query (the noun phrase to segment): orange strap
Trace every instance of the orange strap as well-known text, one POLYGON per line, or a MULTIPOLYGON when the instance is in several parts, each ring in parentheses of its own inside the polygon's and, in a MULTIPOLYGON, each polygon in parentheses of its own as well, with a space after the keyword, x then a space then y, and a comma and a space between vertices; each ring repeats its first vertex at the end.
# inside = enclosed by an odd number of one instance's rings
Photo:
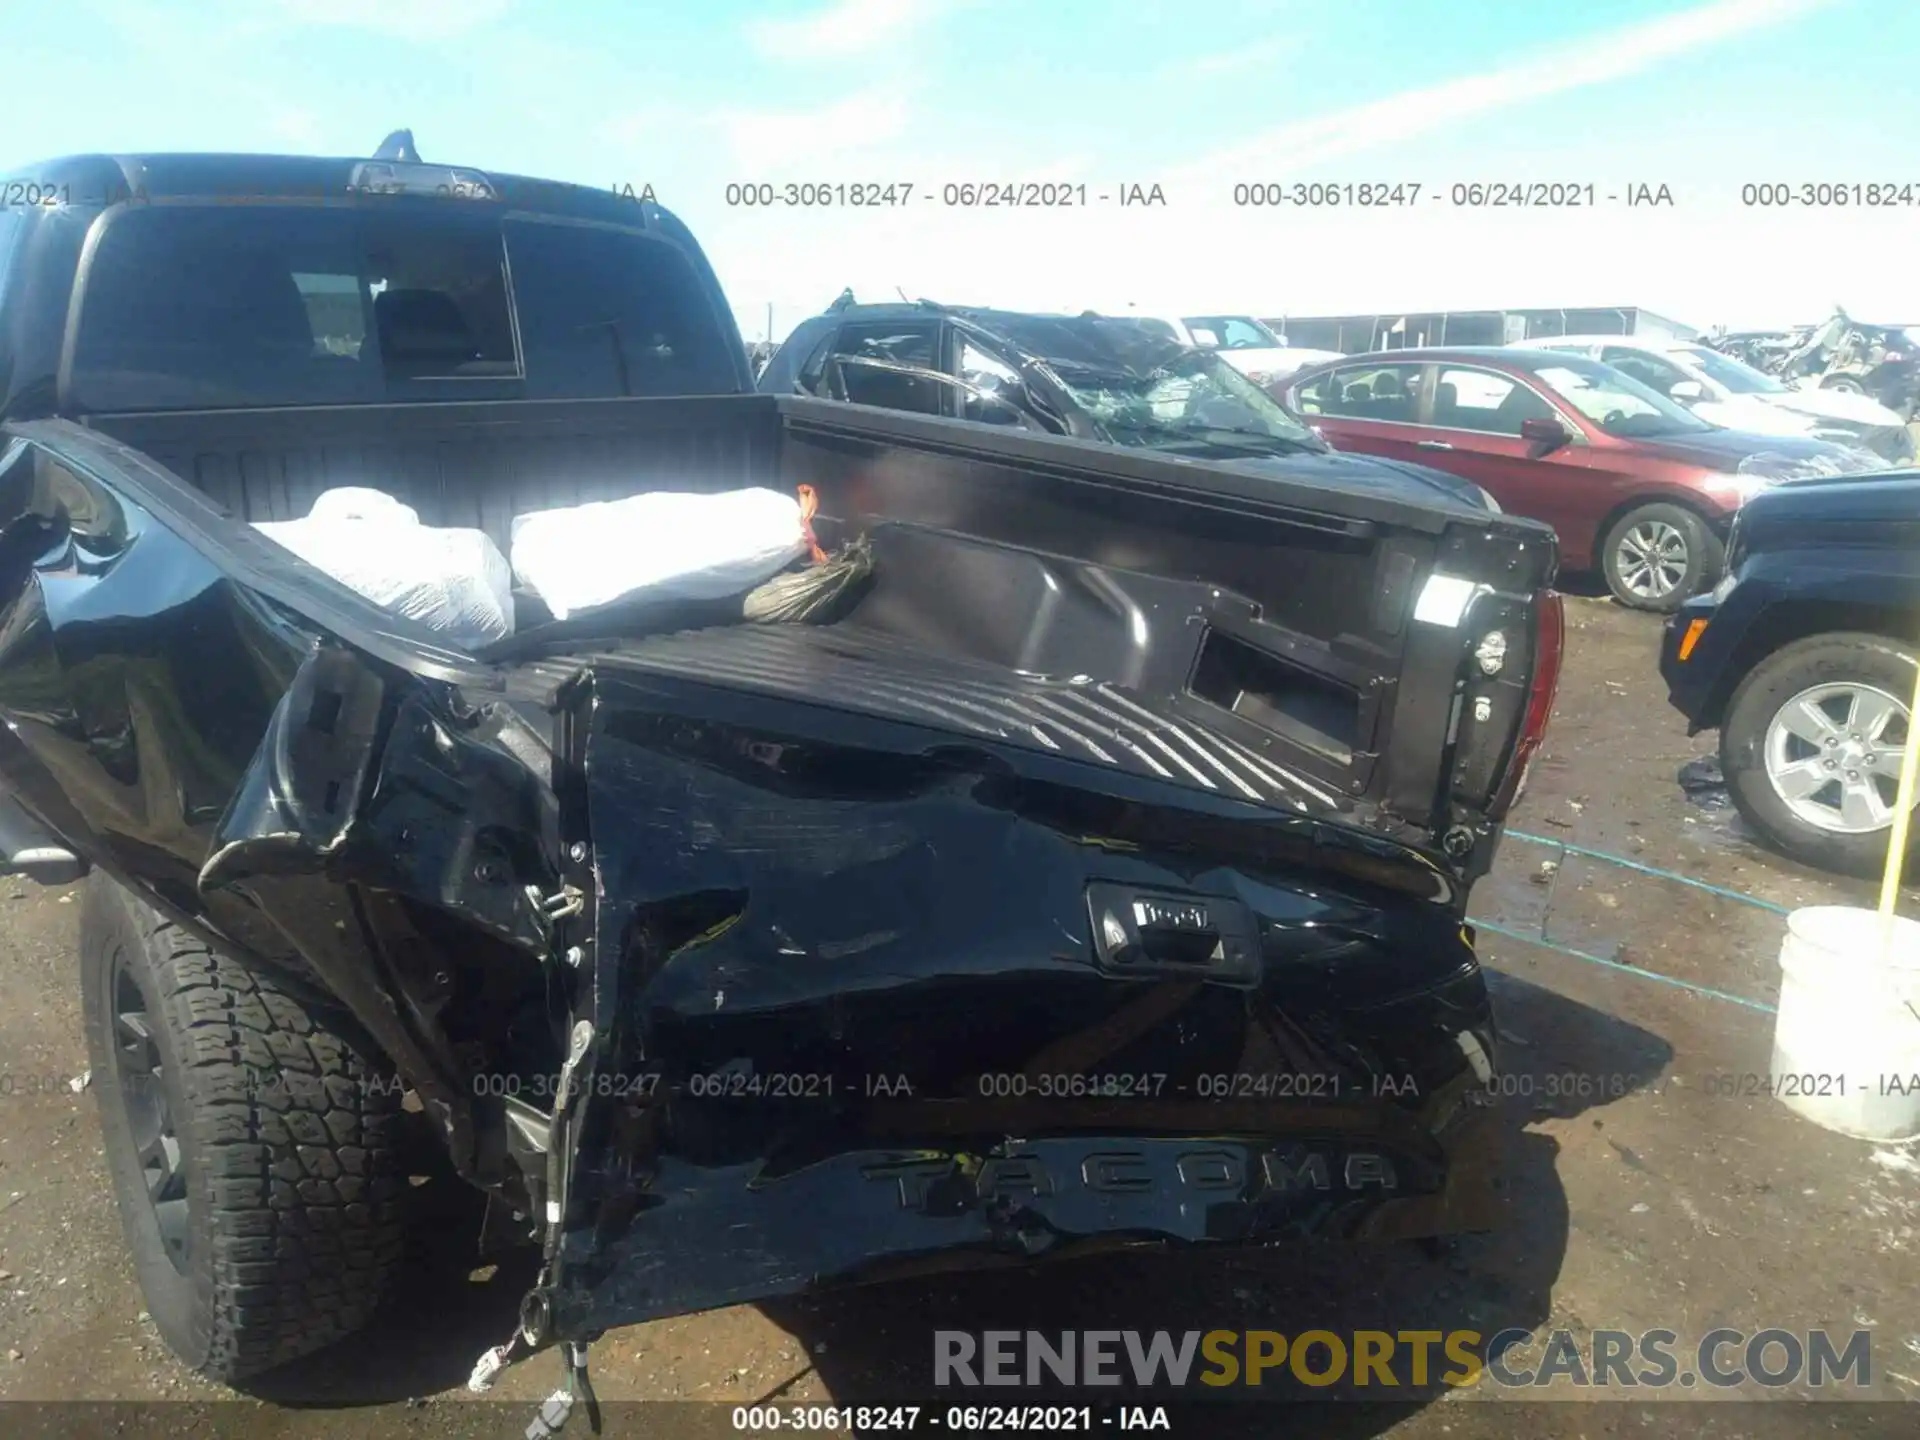
POLYGON ((804 537, 811 551, 812 560, 816 563, 825 562, 828 557, 826 551, 819 544, 812 527, 812 521, 818 510, 818 494, 811 485, 801 484, 796 488, 800 509, 800 519, 804 537))

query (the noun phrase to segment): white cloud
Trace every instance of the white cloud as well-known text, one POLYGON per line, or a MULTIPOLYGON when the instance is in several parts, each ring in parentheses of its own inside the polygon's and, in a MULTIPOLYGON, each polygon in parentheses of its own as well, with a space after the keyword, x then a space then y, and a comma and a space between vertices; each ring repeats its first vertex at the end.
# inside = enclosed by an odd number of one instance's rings
POLYGON ((756 50, 769 59, 830 59, 869 55, 907 38, 916 29, 936 21, 949 6, 944 0, 834 0, 824 7, 793 18, 760 20, 748 24, 747 35, 756 50))
POLYGON ((844 173, 837 167, 847 158, 886 147, 904 134, 908 123, 908 107, 903 95, 892 89, 874 87, 812 110, 766 111, 731 110, 718 113, 710 121, 719 128, 741 179, 768 179, 800 162, 808 160, 821 176, 837 177, 844 173))
POLYGON ((1180 175, 1182 180, 1208 180, 1252 166, 1288 171, 1418 136, 1464 118, 1636 74, 1676 56, 1726 41, 1746 33, 1793 19, 1831 0, 1717 0, 1682 12, 1581 39, 1549 53, 1536 55, 1493 71, 1462 77, 1283 126, 1251 140, 1205 156, 1180 175))
POLYGON ((297 151, 316 152, 321 148, 324 129, 316 115, 305 107, 275 104, 269 107, 262 117, 264 130, 271 138, 297 151))
POLYGON ((514 0, 278 0, 280 10, 288 19, 303 24, 368 30, 411 41, 450 38, 484 27, 508 12, 514 0))
POLYGON ((1270 65, 1277 65, 1293 56, 1301 48, 1302 38, 1296 35, 1283 35, 1260 41, 1254 41, 1231 50, 1201 55, 1174 62, 1166 68, 1166 75, 1187 79, 1204 79, 1241 74, 1270 65))
POLYGON ((666 103, 649 103, 613 118, 600 127, 600 133, 607 139, 617 144, 650 143, 657 144, 665 138, 685 131, 688 126, 704 123, 696 116, 690 117, 684 108, 666 103))

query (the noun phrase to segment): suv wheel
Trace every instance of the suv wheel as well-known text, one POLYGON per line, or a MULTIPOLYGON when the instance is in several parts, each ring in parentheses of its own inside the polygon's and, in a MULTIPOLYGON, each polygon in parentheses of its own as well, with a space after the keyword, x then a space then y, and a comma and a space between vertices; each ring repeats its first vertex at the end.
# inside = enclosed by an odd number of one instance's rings
POLYGON ((1729 704, 1721 732, 1722 766, 1731 795, 1744 818, 1784 854, 1820 868, 1859 875, 1877 874, 1885 862, 1901 757, 1908 731, 1916 661, 1914 654, 1891 640, 1869 634, 1835 633, 1798 641, 1769 656, 1742 681, 1729 704))
POLYGON ((405 1188, 399 1091, 317 1012, 273 982, 204 946, 96 869, 85 882, 80 929, 83 1004, 108 1170, 149 1313, 163 1340, 191 1369, 228 1383, 327 1346, 360 1328, 371 1316, 399 1259, 405 1188))
POLYGON ((1725 557, 1722 544, 1700 517, 1679 505, 1652 502, 1629 511, 1610 527, 1601 543, 1601 570, 1614 597, 1630 608, 1664 613, 1673 611, 1690 596, 1716 579, 1725 557))

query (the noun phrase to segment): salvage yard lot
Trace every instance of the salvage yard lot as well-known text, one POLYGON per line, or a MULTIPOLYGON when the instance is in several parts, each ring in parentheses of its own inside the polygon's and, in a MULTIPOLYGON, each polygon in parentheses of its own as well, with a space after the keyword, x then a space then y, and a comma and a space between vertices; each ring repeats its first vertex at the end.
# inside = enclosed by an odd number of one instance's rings
MULTIPOLYGON (((1715 1095, 1713 1077, 1767 1070, 1781 922, 1776 914, 1549 844, 1560 841, 1785 905, 1871 901, 1869 887, 1803 871, 1752 846, 1718 796, 1685 797, 1675 773, 1712 738, 1687 739, 1654 674, 1657 623, 1598 599, 1568 599, 1569 653, 1553 727, 1497 869, 1475 896, 1482 956, 1495 972, 1511 1087, 1505 1228, 1435 1256, 1414 1250, 1306 1246, 1245 1256, 1144 1254, 1078 1261, 1034 1272, 943 1277, 671 1320, 613 1333, 593 1349, 595 1377, 612 1434, 731 1434, 730 1404, 1013 1399, 932 1393, 933 1329, 1333 1330, 1673 1329, 1686 1343, 1714 1327, 1873 1330, 1873 1398, 1920 1401, 1920 1154, 1833 1137, 1766 1099, 1715 1095), (697 1408, 626 1408, 627 1401, 726 1401, 697 1408)), ((460 1387, 477 1354, 507 1334, 528 1268, 519 1256, 476 1270, 470 1246, 478 1208, 442 1175, 418 1186, 413 1267, 381 1320, 365 1335, 273 1378, 272 1393, 299 1408, 234 1402, 173 1364, 145 1322, 99 1156, 93 1097, 63 1083, 85 1069, 72 950, 76 894, 0 880, 0 1065, 16 1079, 0 1103, 0 1400, 177 1401, 168 1426, 233 1436, 517 1435, 558 1376, 550 1355, 508 1371, 496 1391, 509 1406, 471 1402, 460 1387)), ((1848 1404, 1701 1407, 1679 1388, 1651 1415, 1595 1414, 1578 1402, 1524 1408, 1435 1386, 1410 1410, 1355 1404, 1197 1425, 1178 1415, 1174 1433, 1545 1437, 1622 1432, 1771 1435, 1904 1433, 1886 1407, 1848 1404)), ((14 1409, 0 1429, 28 1433, 133 1419, 134 1412, 14 1409)))

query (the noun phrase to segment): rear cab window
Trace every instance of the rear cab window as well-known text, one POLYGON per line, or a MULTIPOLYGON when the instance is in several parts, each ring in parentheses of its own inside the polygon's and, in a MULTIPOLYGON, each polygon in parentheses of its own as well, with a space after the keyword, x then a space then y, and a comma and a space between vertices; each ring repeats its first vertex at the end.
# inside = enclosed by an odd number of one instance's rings
POLYGON ((133 207, 109 215, 84 275, 69 389, 72 404, 91 410, 242 407, 512 396, 521 376, 498 223, 469 213, 424 214, 416 207, 373 216, 347 207, 159 204, 133 207))
POLYGON ((665 242, 612 228, 502 220, 498 213, 440 202, 403 200, 375 207, 158 203, 115 211, 105 222, 79 289, 79 324, 70 364, 69 404, 94 411, 731 392, 736 388, 723 327, 712 318, 704 287, 684 254, 665 242))
POLYGON ((534 398, 557 398, 728 393, 737 385, 724 329, 712 312, 710 298, 684 253, 664 241, 617 229, 556 220, 514 220, 506 223, 507 245, 525 355, 527 393, 534 398))

